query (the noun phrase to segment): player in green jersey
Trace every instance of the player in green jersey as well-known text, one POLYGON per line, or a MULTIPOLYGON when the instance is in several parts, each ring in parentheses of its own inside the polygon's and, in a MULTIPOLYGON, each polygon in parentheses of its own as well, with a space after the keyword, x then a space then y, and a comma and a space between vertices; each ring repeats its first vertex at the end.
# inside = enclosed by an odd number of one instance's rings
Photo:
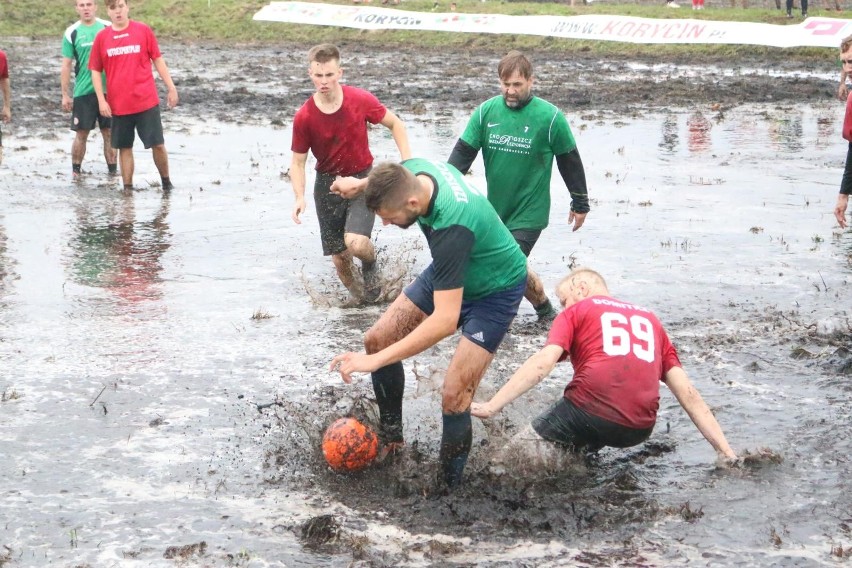
POLYGON ((477 387, 516 314, 526 286, 526 260, 521 250, 486 198, 466 183, 459 171, 446 164, 411 158, 401 164, 385 163, 374 168, 366 179, 339 178, 330 189, 348 199, 364 190, 367 207, 381 217, 385 225, 392 224, 405 228, 417 223, 426 237, 433 261, 402 293, 364 336, 365 353, 343 353, 330 362, 348 384, 353 372, 371 372, 374 390, 380 411, 380 437, 384 452, 398 448, 403 442, 402 403, 405 379, 402 361, 427 349, 461 328, 461 337, 447 371, 442 390, 443 433, 441 442, 439 483, 451 488, 459 484, 472 442, 470 406, 477 387))
MULTIPOLYGON (((554 159, 572 198, 571 212, 568 221, 576 232, 583 224, 589 207, 584 168, 572 133, 565 117, 559 109, 550 103, 532 95, 533 77, 532 65, 522 53, 512 50, 498 64, 501 94, 482 103, 470 118, 466 128, 454 147, 448 162, 466 174, 481 148, 483 155, 489 200, 527 257, 549 221, 551 172, 554 159)), ((558 314, 546 295, 542 280, 529 268, 526 295, 541 320, 551 320, 558 314)))
POLYGON ((71 130, 76 132, 72 147, 72 174, 75 178, 81 174, 81 165, 86 152, 87 139, 96 122, 100 129, 104 147, 104 155, 110 175, 117 175, 117 159, 116 152, 111 146, 111 119, 100 114, 88 64, 91 47, 98 32, 109 25, 109 22, 96 17, 97 5, 94 0, 76 0, 75 7, 80 19, 67 28, 63 36, 62 45, 62 63, 60 80, 62 92, 62 107, 65 112, 72 112, 71 130), (71 80, 72 66, 75 74, 73 94, 69 96, 71 80))

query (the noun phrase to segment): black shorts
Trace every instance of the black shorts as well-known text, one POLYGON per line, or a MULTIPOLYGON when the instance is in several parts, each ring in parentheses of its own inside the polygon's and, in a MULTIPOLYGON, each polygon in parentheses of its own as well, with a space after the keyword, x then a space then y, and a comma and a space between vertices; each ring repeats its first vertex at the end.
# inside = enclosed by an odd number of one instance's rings
POLYGON ((112 116, 112 126, 111 145, 113 149, 132 148, 135 140, 135 132, 137 132, 146 149, 164 144, 163 132, 159 105, 142 112, 128 115, 112 116))
POLYGON ((529 257, 530 254, 541 234, 542 230, 531 230, 517 229, 510 232, 520 247, 525 257, 529 257))
MULTIPOLYGON (((370 237, 372 232, 375 219, 375 214, 366 207, 364 194, 352 199, 346 199, 330 191, 330 187, 337 176, 317 171, 314 189, 314 199, 319 223, 323 254, 327 256, 341 253, 347 249, 344 238, 345 233, 351 233, 370 237)), ((370 168, 353 175, 358 178, 365 178, 371 169, 370 168)))
POLYGON ((73 105, 71 123, 71 130, 76 131, 80 130, 89 131, 93 129, 96 123, 101 130, 111 128, 111 119, 100 114, 98 100, 95 93, 91 93, 86 95, 82 95, 73 99, 73 105))
POLYGON ((554 406, 534 419, 532 423, 533 429, 545 440, 575 449, 596 450, 605 447, 625 448, 640 444, 649 438, 653 430, 653 426, 645 429, 636 429, 623 426, 585 412, 563 396, 554 406))

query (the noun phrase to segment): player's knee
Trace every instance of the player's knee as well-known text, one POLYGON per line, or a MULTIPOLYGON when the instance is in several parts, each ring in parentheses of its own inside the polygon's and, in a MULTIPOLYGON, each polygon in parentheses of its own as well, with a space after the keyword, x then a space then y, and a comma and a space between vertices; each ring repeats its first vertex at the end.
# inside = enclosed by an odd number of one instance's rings
POLYGON ((452 387, 448 387, 445 383, 442 393, 442 412, 445 414, 455 414, 465 412, 470 406, 472 399, 472 395, 465 390, 452 387))
POLYGON ((371 354, 379 352, 383 347, 380 334, 373 326, 365 333, 364 344, 365 350, 367 354, 371 354))

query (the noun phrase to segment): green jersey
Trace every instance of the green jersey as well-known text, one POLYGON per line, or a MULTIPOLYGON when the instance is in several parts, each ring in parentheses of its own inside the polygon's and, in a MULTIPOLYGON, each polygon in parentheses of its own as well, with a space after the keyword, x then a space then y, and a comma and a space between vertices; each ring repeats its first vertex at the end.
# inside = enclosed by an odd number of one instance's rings
POLYGON ((62 46, 62 57, 74 60, 75 85, 73 94, 74 98, 94 92, 91 77, 91 72, 88 67, 90 52, 96 35, 104 28, 110 26, 110 22, 96 18, 92 25, 85 25, 80 21, 68 27, 63 35, 62 46))
POLYGON ((463 287, 463 300, 474 300, 512 288, 526 278, 526 259, 510 232, 501 221, 485 195, 467 184, 458 170, 448 164, 419 159, 410 159, 403 162, 403 166, 416 175, 427 174, 434 183, 433 195, 426 215, 417 218, 417 222, 427 239, 432 255, 435 273, 434 290, 448 290, 463 287))
POLYGON ((488 198, 509 230, 541 230, 548 225, 550 209, 550 183, 554 156, 568 153, 576 149, 576 143, 565 116, 552 104, 534 96, 527 104, 518 110, 507 107, 502 96, 496 96, 482 103, 471 117, 461 139, 476 150, 482 150, 488 191, 488 198))

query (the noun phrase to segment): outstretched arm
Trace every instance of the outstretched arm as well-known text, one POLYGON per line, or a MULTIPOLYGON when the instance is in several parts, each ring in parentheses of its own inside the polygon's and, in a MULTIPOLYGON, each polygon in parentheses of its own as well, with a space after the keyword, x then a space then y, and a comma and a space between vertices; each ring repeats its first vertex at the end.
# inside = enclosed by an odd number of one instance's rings
POLYGON ((400 153, 401 161, 403 161, 411 158, 411 151, 404 122, 389 109, 380 123, 391 131, 391 134, 397 146, 400 153))
POLYGON ((497 414, 500 410, 535 386, 550 374, 563 353, 563 349, 556 345, 547 345, 527 359, 490 401, 483 403, 472 403, 471 408, 471 414, 480 418, 489 418, 497 414))
POLYGON ((578 151, 576 148, 570 152, 555 157, 560 174, 571 196, 572 202, 568 222, 574 225, 572 230, 576 231, 583 225, 586 216, 590 209, 584 167, 578 151))
POLYGON ((692 384, 684 370, 679 367, 674 367, 666 373, 666 384, 704 437, 713 447, 719 456, 731 460, 736 459, 736 455, 728 443, 721 428, 712 412, 703 400, 699 393, 692 384))

